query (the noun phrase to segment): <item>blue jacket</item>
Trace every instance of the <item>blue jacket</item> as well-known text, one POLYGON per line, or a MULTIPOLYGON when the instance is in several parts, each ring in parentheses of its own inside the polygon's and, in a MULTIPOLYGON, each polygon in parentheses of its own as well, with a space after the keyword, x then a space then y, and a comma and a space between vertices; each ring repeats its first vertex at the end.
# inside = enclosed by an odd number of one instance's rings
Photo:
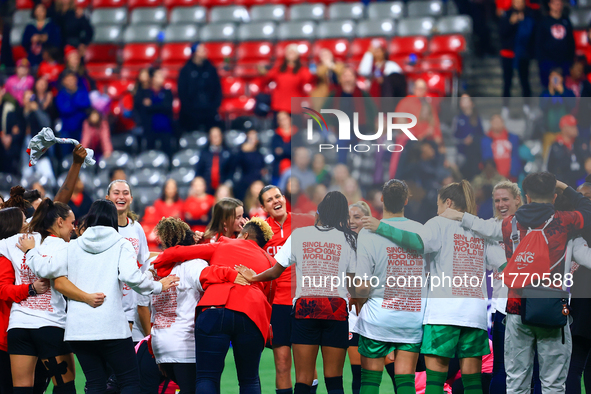
POLYGON ((31 40, 34 34, 47 34, 48 38, 42 47, 61 47, 61 35, 59 27, 50 20, 46 22, 42 29, 38 29, 36 22, 31 23, 26 26, 22 39, 22 45, 28 54, 28 59, 32 66, 35 66, 40 64, 42 60, 42 52, 40 49, 39 53, 33 53, 31 40))
POLYGON ((87 118, 87 110, 91 105, 88 94, 84 89, 79 89, 74 92, 70 92, 63 87, 59 92, 56 98, 56 105, 62 121, 62 125, 61 136, 67 138, 72 138, 80 140, 83 121, 87 118))
MULTIPOLYGON (((510 175, 515 178, 518 178, 519 175, 523 166, 522 165, 519 153, 520 142, 519 137, 514 134, 508 133, 508 139, 512 146, 511 155, 511 160, 510 175)), ((482 160, 486 161, 490 159, 494 160, 494 154, 493 156, 492 146, 493 140, 489 136, 485 135, 482 138, 481 148, 482 146, 482 160)))

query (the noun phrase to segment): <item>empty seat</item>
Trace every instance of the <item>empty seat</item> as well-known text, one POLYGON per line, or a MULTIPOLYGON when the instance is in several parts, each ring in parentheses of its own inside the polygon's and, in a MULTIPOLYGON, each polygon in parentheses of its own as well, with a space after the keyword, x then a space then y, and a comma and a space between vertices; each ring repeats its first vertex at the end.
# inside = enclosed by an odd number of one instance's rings
POLYGON ((195 131, 196 132, 184 133, 179 140, 179 146, 183 149, 193 149, 197 150, 205 146, 208 142, 208 138, 206 133, 195 131))
POLYGON ((35 3, 31 0, 16 0, 16 8, 20 10, 21 9, 32 9, 34 4, 35 3))
POLYGON ((351 47, 351 61, 360 61, 365 53, 368 51, 371 45, 378 45, 382 47, 387 48, 387 43, 386 39, 382 38, 357 38, 352 41, 351 47))
POLYGON ((230 148, 234 148, 239 146, 246 141, 246 134, 243 132, 236 130, 228 130, 224 135, 224 140, 226 145, 230 148))
POLYGON ((204 24, 206 21, 206 8, 199 6, 192 7, 179 7, 172 10, 170 14, 170 23, 173 24, 191 23, 196 24, 204 24))
POLYGON ((588 35, 586 30, 576 30, 572 33, 574 33, 575 45, 577 49, 586 48, 587 48, 588 44, 588 35))
POLYGON ((204 26, 200 29, 199 36, 201 40, 205 42, 210 41, 234 41, 236 37, 236 26, 232 23, 211 23, 204 26))
POLYGON ((318 29, 317 38, 323 39, 328 38, 353 38, 355 35, 355 22, 348 20, 341 21, 328 21, 322 22, 318 25, 318 29))
POLYGON ((135 43, 144 42, 144 43, 160 41, 161 29, 160 25, 129 25, 126 29, 123 35, 123 39, 124 43, 135 43))
POLYGON ((585 28, 588 27, 591 20, 591 9, 577 9, 571 10, 570 19, 572 24, 575 29, 585 28))
POLYGON ((383 19, 381 20, 366 20, 362 21, 357 24, 357 37, 377 37, 384 36, 389 37, 393 35, 395 30, 395 25, 393 20, 389 19, 383 19))
POLYGON ((296 44, 298 48, 298 51, 302 60, 306 59, 310 56, 311 52, 311 48, 312 46, 310 42, 305 40, 291 40, 287 41, 283 41, 279 42, 275 45, 275 55, 277 59, 282 59, 285 55, 285 50, 288 45, 292 44, 296 44))
POLYGON ((10 35, 10 40, 11 46, 15 47, 16 46, 20 46, 21 44, 25 28, 24 24, 20 26, 16 26, 12 27, 10 35))
POLYGON ((127 5, 127 0, 92 0, 92 5, 93 9, 104 8, 112 8, 123 7, 127 5))
POLYGON ((367 11, 369 19, 381 19, 385 18, 400 19, 404 16, 404 2, 400 1, 395 1, 393 2, 373 2, 368 5, 367 11))
POLYGON ((117 167, 121 167, 126 169, 126 171, 135 169, 134 162, 129 154, 125 152, 114 150, 109 158, 103 158, 99 160, 98 165, 99 169, 107 171, 117 167))
POLYGON ((142 153, 135 158, 135 164, 136 168, 141 169, 139 168, 161 169, 166 170, 170 164, 168 156, 163 152, 156 150, 149 150, 149 151, 142 153))
POLYGON ((199 4, 205 7, 209 8, 223 6, 228 6, 238 4, 235 0, 200 0, 199 4))
POLYGON ((238 61, 248 62, 269 61, 273 55, 273 46, 272 42, 268 41, 259 41, 255 42, 248 42, 240 43, 237 47, 236 52, 238 61))
POLYGON ((118 43, 122 41, 123 33, 122 35, 123 28, 119 25, 112 25, 110 26, 106 25, 94 27, 94 34, 93 41, 96 43, 118 43))
POLYGON ((178 7, 191 7, 196 6, 201 2, 198 0, 164 0, 163 5, 169 9, 174 9, 178 7))
POLYGON ((161 53, 162 67, 179 67, 185 64, 191 55, 191 43, 169 43, 164 45, 163 45, 161 53))
POLYGON ((194 167, 198 163, 199 159, 199 151, 192 149, 184 149, 174 154, 171 162, 173 167, 194 167))
POLYGON ((208 60, 215 65, 219 65, 234 57, 235 45, 231 42, 219 42, 215 43, 206 43, 205 45, 208 55, 208 60))
POLYGON ((246 94, 246 83, 243 78, 238 78, 231 76, 227 77, 224 77, 220 79, 222 91, 224 97, 237 97, 246 94))
POLYGON ((446 15, 450 16, 454 16, 459 14, 459 10, 458 10, 457 6, 454 1, 447 1, 446 4, 446 15))
POLYGON ((162 0, 128 0, 128 8, 131 10, 135 8, 142 7, 157 7, 162 5, 162 0))
POLYGON ((364 7, 362 3, 358 2, 359 3, 334 3, 329 6, 328 13, 329 19, 339 20, 344 19, 358 20, 364 18, 364 7))
POLYGON ((132 208, 138 212, 142 212, 146 207, 153 204, 161 195, 162 190, 161 186, 141 186, 134 189, 136 197, 133 202, 135 206, 132 208))
POLYGON ((148 65, 154 63, 158 59, 159 55, 159 49, 157 44, 126 44, 123 50, 123 64, 128 66, 131 65, 148 65))
POLYGON ((312 53, 315 58, 318 58, 319 54, 322 49, 328 49, 334 56, 336 60, 344 60, 348 57, 349 53, 350 44, 347 39, 322 39, 316 41, 313 45, 312 49, 312 53))
POLYGON ((111 44, 90 44, 86 49, 85 56, 85 60, 86 64, 98 64, 113 63, 117 63, 117 56, 118 46, 111 44))
POLYGON ((431 17, 425 17, 421 18, 409 18, 400 20, 397 26, 397 35, 402 36, 412 36, 417 35, 430 36, 435 26, 435 20, 431 17))
POLYGON ((190 184, 195 177, 195 170, 191 168, 183 167, 173 169, 167 176, 170 179, 174 179, 177 183, 179 187, 184 184, 190 184))
POLYGON ((414 37, 411 36, 407 37, 395 37, 391 42, 389 46, 388 51, 390 55, 394 55, 398 56, 403 55, 413 54, 422 55, 427 51, 428 47, 428 41, 426 37, 420 36, 416 36, 414 37))
POLYGON ((143 7, 141 8, 137 8, 132 11, 130 20, 131 24, 164 24, 167 20, 166 16, 167 16, 166 8, 162 7, 143 7))
POLYGON ((294 21, 297 20, 325 20, 325 5, 321 3, 317 3, 315 4, 302 4, 292 5, 290 9, 290 20, 294 21))
POLYGON ((13 26, 17 26, 26 25, 30 22, 32 21, 31 15, 31 11, 27 9, 23 10, 18 10, 14 13, 13 18, 13 26))
POLYGON ((459 34, 453 34, 451 35, 443 35, 432 37, 429 43, 429 50, 430 54, 453 53, 459 53, 467 51, 467 43, 466 39, 463 35, 459 34))
POLYGON ((238 40, 241 41, 266 40, 275 40, 276 36, 276 27, 274 22, 255 22, 257 23, 243 24, 238 27, 238 40))
POLYGON ((101 8, 94 10, 91 16, 91 22, 94 26, 99 25, 125 25, 127 22, 127 8, 101 8))
POLYGON ((438 17, 443 15, 444 9, 442 1, 438 0, 420 0, 418 1, 414 1, 408 2, 407 7, 407 13, 409 17, 416 17, 429 16, 438 17))
MULTIPOLYGON (((441 18, 437 21, 436 28, 437 33, 442 34, 472 34, 472 21, 471 17, 464 15, 459 15, 457 16, 450 16, 441 18)), ((589 21, 588 20, 585 25, 586 28, 589 21)))
POLYGON ((286 20, 286 9, 285 5, 281 4, 273 5, 269 5, 253 6, 250 10, 250 14, 252 21, 273 21, 280 22, 286 20))
POLYGON ((122 150, 128 152, 137 152, 139 148, 139 144, 138 139, 136 136, 129 134, 118 134, 120 133, 111 135, 111 139, 114 149, 122 150))
MULTIPOLYGON (((142 161, 142 165, 137 167, 139 169, 129 176, 129 183, 134 187, 157 186, 162 186, 166 179, 165 175, 161 172, 157 171, 154 171, 154 168, 145 168, 150 167, 149 162, 146 166, 146 162, 142 161)), ((154 151, 150 151, 145 153, 155 152, 154 151)), ((139 158, 136 159, 136 163, 139 158)))
POLYGON ((249 14, 246 8, 242 6, 225 6, 221 7, 213 7, 210 11, 210 15, 209 19, 211 23, 232 22, 239 23, 244 22, 248 22, 250 18, 249 14))
POLYGON ((313 40, 316 36, 316 26, 314 22, 310 21, 293 21, 280 24, 278 28, 278 40, 313 40))
POLYGON ((250 114, 254 108, 255 104, 255 98, 249 98, 245 96, 240 97, 223 99, 219 110, 221 114, 237 116, 246 115, 250 114))
POLYGON ((164 42, 185 42, 190 41, 192 42, 198 40, 198 28, 191 24, 171 24, 166 27, 164 34, 164 42))

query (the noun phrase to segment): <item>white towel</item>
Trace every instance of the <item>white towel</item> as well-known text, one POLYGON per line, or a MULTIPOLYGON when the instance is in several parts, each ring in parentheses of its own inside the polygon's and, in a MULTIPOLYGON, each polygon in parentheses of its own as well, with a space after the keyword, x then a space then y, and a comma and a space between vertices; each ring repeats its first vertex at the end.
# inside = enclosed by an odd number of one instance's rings
MULTIPOLYGON (((53 130, 45 126, 39 133, 32 138, 28 146, 27 152, 30 156, 29 167, 34 166, 44 153, 52 146, 56 143, 78 145, 79 143, 77 140, 69 138, 61 138, 55 137, 53 130)), ((94 151, 91 149, 86 149, 87 155, 82 166, 84 168, 95 164, 94 155, 94 151)))

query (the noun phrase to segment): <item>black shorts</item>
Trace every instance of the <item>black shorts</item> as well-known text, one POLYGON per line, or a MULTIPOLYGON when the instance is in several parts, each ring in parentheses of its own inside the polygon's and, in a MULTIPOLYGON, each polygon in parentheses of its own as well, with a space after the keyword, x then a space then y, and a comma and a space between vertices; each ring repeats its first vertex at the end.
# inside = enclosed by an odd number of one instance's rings
POLYGON ((48 327, 34 329, 14 328, 7 331, 8 355, 22 355, 35 356, 44 359, 72 353, 72 349, 68 344, 64 342, 64 329, 56 327, 48 327))
POLYGON ((346 349, 349 345, 349 329, 347 320, 343 321, 318 319, 297 319, 292 315, 292 333, 291 340, 292 344, 300 344, 326 346, 346 349))
POLYGON ((292 319, 291 315, 293 307, 290 305, 274 305, 272 307, 271 323, 273 334, 272 345, 273 347, 286 346, 291 346, 292 323, 292 319))
POLYGON ((351 332, 349 332, 349 341, 348 343, 350 347, 358 347, 359 339, 359 334, 351 332))

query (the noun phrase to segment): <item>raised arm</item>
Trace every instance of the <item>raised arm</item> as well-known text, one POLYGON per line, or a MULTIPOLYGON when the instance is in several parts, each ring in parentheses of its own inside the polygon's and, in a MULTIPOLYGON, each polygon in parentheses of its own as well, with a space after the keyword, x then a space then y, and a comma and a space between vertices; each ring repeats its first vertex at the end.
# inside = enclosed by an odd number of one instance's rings
POLYGON ((489 219, 490 220, 485 220, 468 213, 464 213, 450 208, 447 208, 440 216, 452 220, 461 221, 461 226, 476 233, 477 235, 490 241, 502 241, 502 222, 489 219))
POLYGON ((188 246, 176 246, 168 248, 161 253, 153 263, 155 267, 167 265, 173 263, 196 259, 202 259, 208 261, 210 260, 219 243, 209 243, 207 244, 188 246))
POLYGON ((74 148, 73 157, 73 162, 64 181, 62 185, 58 191, 54 199, 55 202, 61 202, 67 204, 70 200, 73 193, 76 182, 82 165, 87 155, 86 149, 80 144, 74 148))

